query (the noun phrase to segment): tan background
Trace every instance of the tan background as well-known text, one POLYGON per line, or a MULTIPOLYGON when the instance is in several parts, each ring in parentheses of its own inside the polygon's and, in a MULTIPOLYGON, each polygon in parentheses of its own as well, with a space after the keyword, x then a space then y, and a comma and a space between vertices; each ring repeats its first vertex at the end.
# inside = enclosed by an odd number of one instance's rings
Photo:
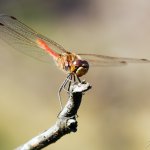
MULTIPOLYGON (((89 1, 83 0, 56 0, 46 1, 34 0, 10 1, 0 1, 0 7, 1 13, 6 13, 14 16, 34 29, 56 41, 71 51, 78 52, 89 52, 114 56, 118 56, 144 58, 150 58, 150 1, 146 0, 93 0, 89 1)), ((46 148, 48 150, 56 150, 60 149, 71 150, 92 150, 144 150, 149 143, 150 139, 150 64, 134 64, 123 67, 91 68, 88 74, 82 77, 92 84, 93 88, 83 97, 83 101, 79 113, 78 111, 79 119, 78 117, 79 124, 77 133, 65 136, 56 143, 46 148)), ((55 67, 53 60, 49 64, 45 64, 23 55, 9 47, 4 43, 0 41, 0 135, 0 149, 6 150, 13 149, 54 124, 59 111, 59 107, 57 99, 57 91, 60 84, 65 78, 65 75, 55 67)))

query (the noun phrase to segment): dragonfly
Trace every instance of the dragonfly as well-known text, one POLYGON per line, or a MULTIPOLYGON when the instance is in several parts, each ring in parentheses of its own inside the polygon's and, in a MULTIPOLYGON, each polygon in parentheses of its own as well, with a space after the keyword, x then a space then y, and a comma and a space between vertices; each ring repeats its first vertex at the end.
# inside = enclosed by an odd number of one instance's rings
POLYGON ((50 60, 51 56, 58 67, 58 68, 65 72, 67 75, 66 79, 64 80, 59 89, 58 93, 60 106, 62 111, 63 106, 62 105, 60 94, 68 83, 70 88, 71 83, 76 81, 81 82, 80 77, 81 77, 86 74, 91 66, 104 66, 121 65, 125 65, 128 63, 150 63, 150 60, 146 59, 131 58, 117 57, 108 56, 97 54, 85 53, 81 53, 77 54, 69 51, 59 44, 43 35, 37 32, 20 21, 16 18, 15 17, 4 14, 0 14, 0 38, 20 52, 24 53, 24 54, 45 62, 50 62, 50 60))

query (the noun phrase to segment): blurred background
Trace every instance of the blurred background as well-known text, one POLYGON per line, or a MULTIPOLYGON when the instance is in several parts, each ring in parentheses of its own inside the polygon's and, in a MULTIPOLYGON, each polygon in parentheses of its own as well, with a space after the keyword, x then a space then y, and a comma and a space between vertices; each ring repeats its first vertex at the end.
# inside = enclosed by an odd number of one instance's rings
MULTIPOLYGON (((0 13, 5 13, 16 17, 23 22, 37 31, 61 44, 68 50, 73 52, 94 53, 113 56, 133 57, 150 59, 150 1, 148 0, 90 0, 32 0, 0 0, 0 13)), ((82 78, 92 84, 93 88, 84 95, 81 107, 78 113, 78 132, 67 135, 54 144, 51 145, 44 149, 51 150, 59 150, 57 149, 74 150, 92 150, 135 150, 150 149, 147 145, 149 144, 150 138, 150 64, 132 64, 122 67, 111 67, 91 68, 88 74, 82 78)), ((55 67, 53 60, 48 64, 43 63, 26 56, 14 50, 5 43, 0 40, 0 123, 0 150, 12 150, 48 128, 55 123, 59 109, 57 93, 59 87, 66 75, 55 67)), ((65 98, 64 96, 63 103, 65 103, 65 98)))

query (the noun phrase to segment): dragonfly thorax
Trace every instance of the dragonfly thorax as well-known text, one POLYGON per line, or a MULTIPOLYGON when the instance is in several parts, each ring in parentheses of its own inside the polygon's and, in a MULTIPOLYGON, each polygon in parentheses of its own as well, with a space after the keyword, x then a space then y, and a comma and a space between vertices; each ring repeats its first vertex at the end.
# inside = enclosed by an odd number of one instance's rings
POLYGON ((85 60, 83 60, 80 58, 81 57, 77 55, 72 53, 64 53, 57 58, 59 59, 56 59, 56 63, 59 67, 59 68, 67 73, 73 73, 77 75, 79 77, 83 76, 84 75, 88 72, 89 67, 89 63, 85 60))

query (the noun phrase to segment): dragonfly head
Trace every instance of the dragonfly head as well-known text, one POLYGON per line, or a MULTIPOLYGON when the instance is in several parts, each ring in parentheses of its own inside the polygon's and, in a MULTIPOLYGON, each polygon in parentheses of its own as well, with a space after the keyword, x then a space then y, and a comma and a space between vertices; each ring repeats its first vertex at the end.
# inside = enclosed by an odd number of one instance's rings
POLYGON ((75 73, 78 77, 80 77, 84 75, 88 72, 89 67, 89 63, 85 60, 82 60, 78 59, 74 61, 72 67, 71 66, 71 71, 75 73))

